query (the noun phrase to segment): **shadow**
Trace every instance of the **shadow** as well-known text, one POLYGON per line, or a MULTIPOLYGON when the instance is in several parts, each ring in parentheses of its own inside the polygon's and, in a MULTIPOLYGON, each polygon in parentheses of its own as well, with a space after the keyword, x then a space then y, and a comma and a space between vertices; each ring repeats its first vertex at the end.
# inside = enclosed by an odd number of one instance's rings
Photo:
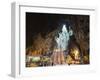
POLYGON ((14 78, 16 77, 11 74, 7 74, 9 77, 14 78))

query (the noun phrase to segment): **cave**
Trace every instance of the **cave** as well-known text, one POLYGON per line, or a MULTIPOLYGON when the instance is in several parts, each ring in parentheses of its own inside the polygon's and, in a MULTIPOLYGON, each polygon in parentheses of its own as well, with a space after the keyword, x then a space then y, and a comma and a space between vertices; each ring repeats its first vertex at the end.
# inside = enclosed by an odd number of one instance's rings
POLYGON ((63 65, 83 65, 88 65, 90 62, 90 60, 89 55, 90 57, 89 50, 90 52, 89 43, 89 15, 71 14, 67 14, 49 13, 38 13, 26 12, 26 54, 26 67, 31 67, 46 66, 63 65))

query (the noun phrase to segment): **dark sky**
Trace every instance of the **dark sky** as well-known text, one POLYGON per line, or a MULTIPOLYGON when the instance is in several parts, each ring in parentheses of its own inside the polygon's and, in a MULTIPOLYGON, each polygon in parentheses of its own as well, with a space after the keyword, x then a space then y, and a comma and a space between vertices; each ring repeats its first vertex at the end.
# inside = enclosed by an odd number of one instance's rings
POLYGON ((50 31, 54 29, 55 29, 54 24, 55 26, 58 20, 60 18, 53 15, 44 14, 38 13, 26 13, 26 29, 28 33, 32 31, 33 35, 36 33, 36 34, 40 32, 45 32, 49 30, 50 31))

